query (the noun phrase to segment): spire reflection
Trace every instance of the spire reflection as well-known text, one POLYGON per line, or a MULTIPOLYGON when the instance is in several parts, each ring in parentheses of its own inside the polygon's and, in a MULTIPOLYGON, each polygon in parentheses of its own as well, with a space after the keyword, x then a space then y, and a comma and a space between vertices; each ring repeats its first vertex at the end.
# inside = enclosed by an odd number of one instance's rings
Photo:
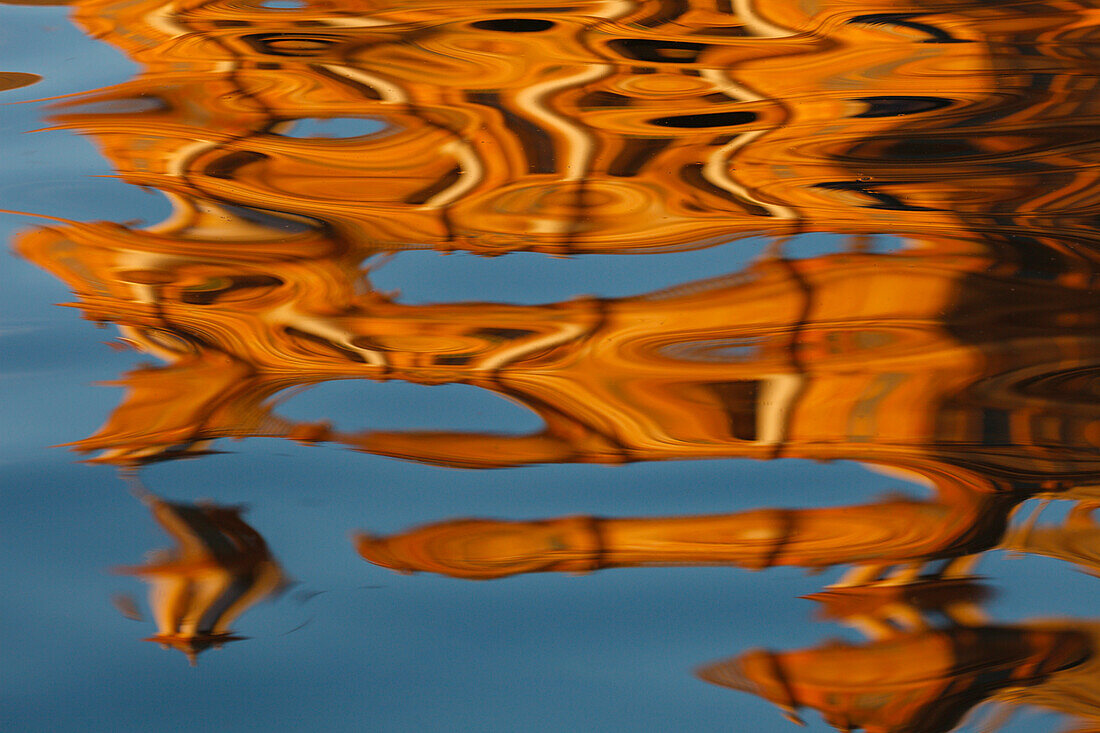
POLYGON ((156 522, 176 541, 176 548, 151 553, 148 562, 139 566, 119 568, 116 572, 137 576, 150 585, 149 602, 158 633, 146 639, 183 652, 192 665, 196 665, 198 654, 212 647, 219 648, 225 643, 242 639, 231 631, 230 626, 245 610, 285 587, 286 579, 261 535, 241 519, 242 507, 221 506, 211 503, 188 504, 169 502, 147 493, 140 495, 156 522))

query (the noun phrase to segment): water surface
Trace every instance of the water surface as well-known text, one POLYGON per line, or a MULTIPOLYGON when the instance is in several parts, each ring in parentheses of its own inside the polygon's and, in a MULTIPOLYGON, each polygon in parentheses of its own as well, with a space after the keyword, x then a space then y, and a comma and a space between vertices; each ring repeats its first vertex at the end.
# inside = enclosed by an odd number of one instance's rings
POLYGON ((1100 723, 1100 639, 1094 610, 1100 463, 1100 259, 1095 10, 1089 2, 591 1, 550 7, 518 2, 189 2, 81 0, 70 5, 0 4, 1 226, 8 242, 0 304, 5 599, 5 730, 195 730, 789 730, 783 715, 814 728, 881 732, 1092 730, 1100 723))

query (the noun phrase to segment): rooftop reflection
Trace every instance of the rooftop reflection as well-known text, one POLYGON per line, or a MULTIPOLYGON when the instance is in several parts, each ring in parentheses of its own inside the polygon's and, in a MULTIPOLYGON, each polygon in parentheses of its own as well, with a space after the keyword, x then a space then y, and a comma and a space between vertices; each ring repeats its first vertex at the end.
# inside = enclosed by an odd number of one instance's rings
MULTIPOLYGON (((787 652, 751 651, 702 669, 702 678, 772 700, 792 716, 809 707, 840 730, 947 732, 983 700, 1043 706, 1092 724, 1099 719, 1094 620, 991 622, 981 607, 993 591, 972 574, 978 556, 996 550, 1038 554, 1100 572, 1094 511, 1100 467, 1100 297, 1098 293, 1095 12, 1087 2, 787 1, 579 2, 551 8, 534 4, 331 1, 296 4, 89 0, 73 3, 75 22, 142 65, 134 80, 59 103, 53 123, 92 138, 124 181, 160 192, 173 204, 172 217, 155 225, 61 222, 20 234, 16 250, 69 285, 86 319, 118 326, 121 342, 163 361, 123 375, 126 397, 96 433, 72 445, 98 462, 130 468, 214 452, 218 440, 273 437, 456 468, 728 458, 854 460, 926 485, 931 495, 821 508, 757 508, 708 516, 564 517, 535 521, 455 518, 387 536, 357 535, 358 553, 382 567, 480 580, 536 572, 715 563, 749 568, 850 566, 844 577, 814 597, 828 618, 858 627, 867 640, 787 652), (497 255, 523 250, 555 256, 660 254, 763 236, 773 245, 750 265, 656 292, 624 298, 581 297, 540 305, 485 302, 411 304, 371 286, 371 270, 392 253, 413 249, 497 255), (280 416, 275 406, 289 390, 339 378, 470 385, 512 400, 541 418, 538 433, 351 431, 329 420, 303 424, 280 416), (841 234, 847 246, 824 256, 789 258, 784 243, 816 233, 841 234), (1020 509, 1050 500, 1079 502, 1063 525, 1037 524, 1020 509), (872 252, 868 240, 885 233, 902 243, 895 252, 872 252)), ((234 638, 229 624, 285 581, 264 540, 231 508, 170 503, 143 497, 181 549, 129 571, 149 580, 158 641, 190 656, 234 638)))

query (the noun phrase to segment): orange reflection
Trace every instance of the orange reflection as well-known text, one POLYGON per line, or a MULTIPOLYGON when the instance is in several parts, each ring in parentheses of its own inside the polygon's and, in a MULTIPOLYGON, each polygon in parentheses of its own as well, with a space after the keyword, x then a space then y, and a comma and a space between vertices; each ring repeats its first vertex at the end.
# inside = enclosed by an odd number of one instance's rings
POLYGON ((1089 3, 1073 1, 1034 5, 894 0, 873 6, 851 0, 695 0, 679 3, 590 0, 553 7, 532 3, 308 2, 298 9, 269 9, 261 2, 87 0, 76 5, 75 18, 92 34, 116 45, 144 68, 134 80, 79 100, 92 108, 63 115, 60 122, 94 137, 125 179, 189 201, 229 203, 323 226, 335 236, 390 250, 430 247, 496 254, 521 249, 555 253, 659 251, 717 243, 737 236, 817 231, 952 236, 980 241, 1026 236, 1054 239, 1053 231, 1095 241, 1089 213, 1096 207, 1096 169, 1086 142, 1097 105, 1082 81, 1092 77, 1089 57, 1052 50, 1053 43, 1086 44, 1092 30, 1089 3), (1022 43, 1035 48, 1035 58, 1008 50, 1022 43))
POLYGON ((799 708, 817 709, 838 730, 863 730, 872 733, 937 733, 954 729, 972 707, 989 700, 1010 705, 997 713, 1002 717, 1017 705, 1038 705, 1084 721, 1100 722, 1100 660, 1095 653, 1100 637, 1095 622, 1066 620, 995 625, 979 607, 991 594, 969 576, 976 557, 959 557, 958 548, 942 542, 952 522, 970 525, 971 551, 981 552, 998 547, 1064 559, 1094 573, 1100 570, 1093 502, 1078 503, 1062 524, 1034 527, 1035 515, 1005 530, 1004 517, 1016 503, 1008 499, 973 516, 936 517, 934 505, 892 500, 867 507, 791 510, 760 510, 723 516, 626 519, 575 517, 537 522, 454 520, 386 538, 358 537, 357 548, 370 562, 404 572, 429 571, 463 578, 486 579, 539 571, 583 571, 626 566, 731 564, 758 569, 780 564, 816 568, 838 563, 862 565, 823 592, 808 597, 822 604, 820 617, 852 625, 869 637, 866 643, 830 642, 815 648, 791 652, 751 651, 699 670, 703 680, 761 696, 777 705, 797 723, 799 708))
MULTIPOLYGON (((124 341, 167 362, 126 375, 127 399, 96 434, 74 445, 102 462, 130 465, 201 454, 218 438, 279 437, 454 467, 735 457, 858 460, 920 479, 934 489, 929 501, 891 499, 856 507, 748 511, 708 517, 450 521, 386 538, 360 536, 359 552, 379 565, 480 579, 539 571, 677 564, 855 566, 838 587, 817 596, 832 614, 868 632, 869 643, 751 654, 707 668, 706 679, 758 693, 788 709, 816 707, 838 728, 878 731, 948 730, 973 705, 990 698, 1029 702, 1096 719, 1094 633, 1086 623, 990 625, 977 609, 983 593, 966 580, 974 555, 998 547, 1059 557, 1096 571, 1095 528, 1083 507, 1059 530, 1013 523, 1013 509, 1033 497, 1081 498, 1100 472, 1100 406, 1093 383, 1100 357, 1096 210, 1094 11, 1085 1, 1018 3, 823 0, 632 2, 586 0, 551 9, 527 3, 312 2, 297 10, 272 10, 257 2, 87 0, 75 5, 76 20, 142 65, 136 79, 67 104, 57 123, 93 137, 125 181, 163 191, 174 207, 170 219, 148 227, 102 223, 46 227, 20 237, 18 251, 71 286, 87 319, 118 324, 124 341), (852 234, 847 252, 790 260, 780 248, 741 271, 637 297, 521 306, 503 303, 406 304, 369 286, 377 255, 415 248, 497 254, 523 249, 552 254, 668 252, 759 234, 778 238, 809 232, 852 234), (348 432, 327 423, 298 424, 273 414, 273 401, 288 388, 340 378, 471 384, 515 401, 543 419, 537 434, 348 432), (872 253, 865 236, 887 232, 905 245, 893 254, 872 253)), ((230 509, 173 505, 149 498, 157 520, 182 544, 178 553, 132 572, 151 578, 160 641, 193 655, 232 638, 228 623, 283 580, 263 541, 230 509)))
MULTIPOLYGON (((999 448, 1005 440, 1045 463, 1024 481, 1056 481, 1089 470, 1100 436, 1092 404, 1067 408, 1063 377, 1031 384, 1033 370, 1075 375, 1096 356, 1095 255, 1047 235, 1084 226, 1095 189, 1087 145, 1047 146, 1055 132, 1070 140, 1092 113, 1092 95, 1076 84, 1088 62, 1068 55, 1044 56, 1043 79, 1027 81, 1027 61, 1002 49, 1022 32, 1020 8, 963 2, 937 11, 897 0, 872 13, 861 3, 582 3, 559 10, 491 3, 442 10, 430 3, 318 3, 276 11, 255 3, 147 2, 83 2, 76 19, 126 52, 145 69, 133 81, 80 99, 86 106, 57 119, 97 140, 124 180, 162 190, 176 207, 170 220, 144 229, 97 223, 45 229, 21 237, 19 251, 71 285, 88 319, 118 323, 126 341, 169 362, 128 376, 129 398, 98 434, 76 445, 110 462, 132 464, 201 452, 215 438, 258 436, 337 441, 370 452, 453 466, 479 467, 562 461, 614 462, 723 456, 857 458, 925 471, 926 459, 1017 476, 1024 466, 999 448), (474 303, 411 307, 370 289, 361 267, 379 252, 426 246, 481 251, 612 252, 697 246, 747 233, 812 231, 909 234, 908 250, 889 256, 860 251, 803 261, 765 260, 742 272, 660 293, 612 301, 578 300, 537 307, 474 303), (361 377, 478 385, 529 406, 547 425, 535 435, 345 433, 326 425, 295 425, 270 414, 270 399, 288 386, 361 377), (324 137, 307 130, 315 119, 360 123, 351 137, 324 137)), ((1046 40, 1089 33, 1088 10, 1070 1, 1025 14, 1046 40)))
POLYGON ((817 509, 765 509, 715 516, 621 519, 574 517, 536 522, 506 522, 486 520, 456 520, 428 526, 404 534, 381 538, 360 534, 355 541, 358 550, 369 562, 403 572, 426 571, 466 578, 486 579, 537 571, 579 572, 618 567, 724 564, 756 569, 778 566, 821 568, 839 564, 862 565, 864 578, 897 563, 920 564, 930 559, 954 558, 986 550, 1001 541, 1007 514, 1021 498, 1000 494, 980 494, 971 501, 953 505, 897 499, 868 505, 817 509))
MULTIPOLYGON (((433 247, 495 254, 520 249, 557 253, 656 251, 701 246, 752 233, 788 234, 811 230, 862 232, 889 224, 893 231, 936 232, 978 225, 942 202, 968 196, 960 182, 989 174, 965 163, 952 175, 915 174, 912 153, 870 150, 880 134, 913 136, 950 123, 963 138, 990 137, 980 108, 1013 82, 995 75, 997 47, 1015 19, 1013 12, 990 13, 978 4, 913 22, 890 17, 920 3, 891 2, 878 15, 853 2, 728 2, 700 0, 665 9, 664 4, 589 0, 551 9, 532 3, 484 2, 447 7, 425 2, 311 2, 298 9, 272 11, 257 0, 230 3, 91 0, 79 4, 75 18, 93 34, 119 46, 145 69, 135 80, 81 101, 98 103, 100 111, 65 115, 62 122, 95 136, 126 180, 190 198, 241 205, 322 222, 335 233, 386 249, 433 247), (352 133, 305 134, 299 131, 316 121, 352 121, 352 133), (986 35, 970 27, 977 16, 986 35)), ((1001 174, 986 206, 1035 198, 1016 179, 1001 174)), ((997 160, 1027 147, 1007 139, 976 153, 997 160)), ((1078 16, 1063 11, 1065 25, 1078 16)))
POLYGON ((453 466, 486 467, 565 461, 601 462, 722 457, 851 458, 921 469, 928 459, 1035 482, 1064 480, 1096 471, 1097 404, 1074 401, 1075 380, 1087 379, 1098 352, 1096 293, 1073 283, 1092 277, 1085 261, 1045 281, 1010 271, 999 275, 989 259, 919 253, 834 255, 799 261, 767 260, 737 274, 645 296, 606 301, 576 300, 543 306, 472 303, 412 306, 361 288, 354 259, 323 251, 322 240, 235 247, 223 255, 223 245, 80 229, 36 231, 19 243, 23 254, 62 275, 77 290, 87 317, 119 323, 126 341, 169 360, 169 368, 140 370, 127 378, 128 399, 96 436, 75 444, 78 449, 104 451, 98 460, 131 464, 199 449, 214 438, 262 435, 337 441, 370 452, 453 466), (351 377, 476 385, 525 404, 545 422, 543 432, 525 436, 431 432, 347 434, 327 426, 297 426, 269 414, 269 397, 288 386, 351 377))
POLYGON ((175 549, 155 552, 145 565, 121 568, 117 572, 139 576, 150 584, 149 599, 158 633, 146 640, 182 651, 194 666, 198 654, 211 647, 219 648, 225 643, 243 638, 233 634, 229 626, 251 606, 279 591, 287 581, 261 535, 240 518, 242 507, 229 507, 206 503, 192 504, 170 503, 150 494, 141 496, 157 522, 178 543, 175 549))
POLYGON ((10 72, 0 71, 0 92, 25 87, 41 81, 40 75, 20 72, 10 72))
MULTIPOLYGON (((973 706, 988 700, 1039 703, 1067 713, 1058 690, 1096 670, 1095 649, 1097 638, 1092 624, 1076 622, 1033 622, 1012 626, 997 626, 973 617, 971 605, 982 596, 980 587, 932 582, 887 590, 894 597, 885 604, 880 588, 841 590, 812 597, 830 603, 843 603, 848 619, 874 624, 878 631, 868 643, 833 642, 811 649, 787 652, 756 650, 702 668, 698 674, 708 682, 756 694, 776 704, 791 719, 799 722, 798 709, 806 707, 819 710, 826 722, 842 731, 862 730, 871 733, 942 733, 954 729, 973 706), (947 615, 948 624, 929 628, 922 613, 947 615), (899 615, 905 617, 902 627, 896 626, 899 615)), ((1095 720, 1100 708, 1080 706, 1074 711, 1095 720)), ((1094 676, 1086 686, 1100 692, 1094 676)))

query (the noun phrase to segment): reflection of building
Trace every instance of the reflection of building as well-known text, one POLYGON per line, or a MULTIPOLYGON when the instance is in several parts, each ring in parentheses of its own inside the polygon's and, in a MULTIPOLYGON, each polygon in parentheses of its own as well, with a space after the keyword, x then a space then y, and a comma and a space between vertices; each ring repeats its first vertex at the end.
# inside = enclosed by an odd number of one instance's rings
POLYGON ((1061 559, 1095 574, 1100 573, 1100 527, 1091 516, 1096 506, 1091 500, 1077 504, 1061 526, 1034 528, 1036 514, 1027 522, 1008 523, 1015 509, 1028 498, 1028 492, 985 492, 979 486, 941 484, 935 501, 890 498, 866 505, 797 509, 760 509, 728 514, 668 517, 616 518, 576 516, 532 521, 462 519, 439 522, 382 538, 360 533, 355 541, 358 552, 371 563, 401 572, 431 572, 467 579, 490 579, 535 572, 586 572, 611 568, 680 565, 729 565, 759 570, 775 566, 796 566, 817 569, 838 565, 857 566, 835 587, 884 582, 893 587, 930 573, 942 578, 967 574, 976 555, 997 547, 1061 559), (934 561, 951 561, 935 569, 927 565, 934 561))
POLYGON ((1092 74, 1091 60, 1047 51, 1060 36, 1086 44, 1087 4, 1072 2, 1022 7, 974 2, 931 8, 921 0, 893 0, 872 13, 864 3, 839 0, 695 1, 676 4, 589 1, 555 8, 538 4, 383 2, 307 3, 302 9, 270 10, 257 0, 230 3, 88 0, 77 5, 76 19, 94 34, 120 47, 145 69, 135 80, 89 98, 98 105, 63 116, 62 122, 95 137, 126 180, 196 200, 225 202, 321 222, 333 232, 387 249, 430 247, 497 253, 523 248, 556 253, 659 251, 723 241, 738 235, 823 230, 854 233, 885 231, 1003 241, 1072 229, 1075 239, 1094 238, 1087 214, 1096 204, 1092 154, 1082 126, 1095 111, 1078 81, 1092 74), (295 132, 316 120, 365 120, 382 125, 381 132, 332 138, 295 132), (1041 73, 1001 48, 1028 42, 1043 61, 1041 73))
POLYGON ((357 536, 357 549, 369 562, 403 572, 428 571, 464 578, 486 579, 539 571, 583 572, 608 568, 668 565, 732 565, 754 569, 786 565, 819 568, 840 564, 864 565, 860 574, 865 580, 900 562, 918 567, 931 558, 953 558, 988 549, 1000 541, 1008 514, 1021 498, 980 492, 973 496, 951 497, 949 504, 897 499, 861 506, 808 509, 761 509, 725 515, 628 519, 581 517, 525 522, 457 520, 430 525, 388 537, 357 536))
POLYGON ((1051 557, 1075 564, 1081 569, 1093 575, 1100 575, 1100 525, 1096 521, 1094 515, 1098 505, 1094 496, 1075 505, 1061 524, 1055 527, 1035 527, 1034 523, 1038 516, 1037 512, 1030 523, 1015 528, 1006 538, 1004 544, 1006 549, 1051 557))
POLYGON ((990 272, 990 259, 930 253, 844 254, 797 261, 766 260, 738 274, 651 295, 612 301, 575 300, 541 307, 478 303, 405 306, 377 293, 357 291, 356 262, 307 231, 277 244, 243 243, 226 251, 216 242, 131 233, 90 225, 66 230, 43 230, 22 239, 21 252, 65 278, 77 291, 88 317, 120 324, 127 338, 170 361, 170 368, 140 370, 129 377, 130 396, 101 431, 77 447, 106 451, 104 459, 125 463, 160 457, 222 437, 265 435, 340 441, 367 451, 450 465, 489 466, 551 461, 613 462, 686 458, 794 456, 867 460, 934 474, 965 469, 993 480, 1031 485, 1078 480, 1096 473, 1097 405, 1079 396, 1074 375, 1090 369, 1098 354, 1096 294, 1073 283, 1092 278, 1089 262, 1071 264, 1048 280, 1034 280, 1021 271, 990 272), (349 377, 479 385, 527 405, 546 422, 543 432, 526 436, 430 433, 349 435, 323 426, 295 426, 270 415, 263 401, 286 386, 349 377))
MULTIPOLYGON (((133 464, 197 454, 219 437, 280 436, 450 466, 476 467, 728 457, 856 459, 924 477, 937 491, 928 502, 893 500, 844 509, 760 510, 715 517, 444 523, 390 538, 361 538, 360 551, 380 564, 471 577, 651 564, 858 565, 840 605, 874 633, 869 644, 747 657, 712 674, 788 706, 816 706, 838 725, 895 731, 931 718, 947 727, 977 700, 1013 693, 1052 707, 1087 709, 1093 638, 1081 629, 991 626, 967 613, 966 595, 932 595, 917 611, 946 611, 952 623, 882 635, 892 613, 912 619, 913 594, 959 588, 965 560, 924 578, 927 561, 950 561, 1004 543, 1088 563, 1095 553, 1040 533, 1003 535, 1013 507, 1036 494, 1071 495, 1097 480, 1100 414, 1092 380, 1100 354, 1096 255, 1080 243, 1096 240, 1095 86, 1091 8, 1074 1, 1026 4, 886 2, 871 13, 864 2, 581 3, 555 11, 521 4, 343 3, 274 11, 259 4, 94 0, 78 4, 77 19, 144 65, 140 77, 70 107, 58 122, 94 137, 125 180, 164 191, 175 207, 171 219, 145 229, 97 223, 40 229, 21 238, 19 251, 72 286, 88 319, 118 324, 126 341, 168 362, 126 376, 127 399, 97 434, 76 444, 106 462, 133 464), (907 247, 891 255, 854 250, 802 260, 769 259, 727 276, 643 296, 526 306, 486 303, 407 305, 371 289, 360 267, 375 254, 417 247, 496 254, 523 248, 550 253, 665 251, 750 235, 805 232, 903 235, 907 247), (327 424, 298 425, 272 414, 271 400, 286 388, 338 378, 471 384, 516 401, 540 415, 545 428, 533 435, 344 432, 327 424), (363 123, 354 134, 331 138, 307 132, 316 120, 363 123), (829 676, 842 661, 859 674, 829 676), (908 567, 877 583, 894 563, 908 567)), ((189 652, 229 639, 231 619, 279 583, 279 571, 262 544, 219 556, 209 541, 248 539, 235 512, 153 503, 184 546, 176 556, 135 571, 153 579, 160 640, 189 652)))
MULTIPOLYGON (((811 649, 785 652, 754 650, 699 670, 700 677, 709 682, 756 694, 774 703, 796 721, 800 707, 817 709, 828 723, 843 731, 861 730, 871 733, 944 733, 955 728, 970 709, 988 699, 1008 701, 1060 702, 1052 691, 1096 668, 1093 624, 1068 622, 1053 624, 1035 622, 1012 626, 950 622, 942 627, 895 628, 866 643, 831 642, 811 649)), ((886 612, 910 611, 919 625, 924 623, 915 610, 919 602, 927 613, 945 612, 945 603, 960 603, 958 588, 931 586, 894 594, 899 600, 886 612)), ((854 589, 845 600, 851 614, 875 606, 875 593, 854 589)), ((1100 708, 1069 710, 1095 720, 1100 708)), ((885 612, 874 608, 869 615, 881 618, 885 612)), ((1089 687, 1097 687, 1095 676, 1089 687)))
POLYGON ((124 573, 137 575, 150 584, 149 598, 158 633, 147 639, 184 652, 193 665, 201 651, 241 638, 233 635, 229 627, 248 608, 277 591, 286 580, 262 537, 240 518, 241 508, 208 504, 188 504, 170 503, 147 494, 144 499, 157 521, 177 542, 177 549, 155 553, 145 565, 119 569, 124 573))
POLYGON ((825 591, 809 597, 822 604, 823 617, 853 625, 869 638, 863 643, 830 642, 814 648, 790 652, 750 651, 699 670, 703 680, 762 696, 797 721, 799 708, 815 708, 837 729, 887 733, 941 733, 953 729, 970 709, 986 700, 1043 706, 1083 720, 1100 721, 1099 633, 1093 622, 1065 621, 994 625, 979 608, 990 592, 967 577, 970 561, 935 567, 933 562, 957 558, 959 548, 944 539, 970 534, 975 553, 1001 546, 1018 551, 1059 557, 1095 571, 1098 557, 1097 525, 1085 517, 1092 505, 1081 506, 1063 525, 1034 527, 1020 521, 1004 536, 1004 517, 1015 502, 992 503, 970 515, 942 506, 895 500, 868 506, 794 510, 764 509, 729 515, 634 519, 575 517, 535 522, 453 520, 385 538, 358 537, 358 549, 370 562, 404 572, 423 570, 476 580, 541 571, 585 571, 628 566, 732 564, 759 569, 776 565, 819 567, 835 564, 865 565, 825 591), (905 564, 901 571, 883 576, 888 567, 905 564))
MULTIPOLYGON (((43 230, 24 237, 19 249, 74 287, 88 318, 118 323, 128 341, 169 361, 169 368, 132 373, 128 401, 96 436, 78 444, 112 462, 133 463, 194 452, 215 438, 260 435, 339 441, 373 452, 450 465, 488 466, 550 461, 608 462, 721 456, 855 458, 937 473, 943 464, 1030 485, 1091 475, 1100 438, 1093 402, 1076 401, 1076 382, 1060 377, 1034 383, 1032 371, 1074 373, 1096 356, 1092 256, 1042 234, 1052 216, 1068 231, 1091 191, 1088 142, 1041 154, 1024 143, 1070 128, 1091 113, 1086 60, 1045 54, 1042 80, 998 49, 1018 34, 1021 8, 958 3, 948 12, 901 0, 872 15, 861 2, 687 3, 656 12, 652 4, 586 2, 567 10, 490 3, 440 10, 435 4, 378 2, 274 11, 254 2, 222 4, 90 1, 78 5, 77 19, 144 65, 133 81, 92 96, 58 121, 94 137, 125 179, 164 191, 176 207, 170 220, 143 230, 101 223, 43 230), (732 276, 639 298, 522 307, 489 304, 401 305, 363 285, 359 263, 378 251, 424 246, 494 252, 527 247, 551 252, 624 251, 699 245, 738 234, 819 230, 870 233, 887 230, 913 235, 912 250, 891 256, 855 253, 795 262, 769 261, 732 276), (266 401, 289 385, 359 377, 479 385, 530 406, 547 424, 539 435, 344 434, 322 425, 294 426, 269 414, 266 401), (344 138, 299 136, 309 120, 373 120, 383 131, 344 138), (1050 92, 1021 109, 1011 90, 1038 85, 1050 92), (932 144, 940 146, 935 167, 924 163, 932 144)), ((1042 16, 1043 40, 1088 34, 1082 9, 1064 2, 1042 16)))

